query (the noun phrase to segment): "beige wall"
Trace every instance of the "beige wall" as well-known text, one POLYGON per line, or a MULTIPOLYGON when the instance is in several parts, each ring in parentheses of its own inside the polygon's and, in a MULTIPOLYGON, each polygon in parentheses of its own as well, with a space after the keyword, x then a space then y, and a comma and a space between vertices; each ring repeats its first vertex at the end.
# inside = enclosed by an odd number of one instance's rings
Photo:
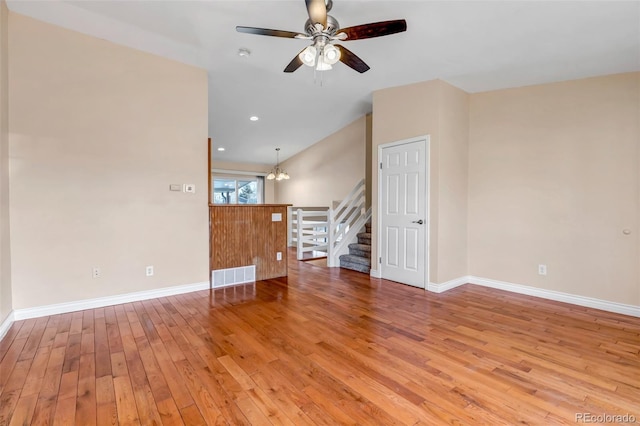
POLYGON ((0 5, 0 324, 6 319, 12 309, 11 267, 10 242, 9 197, 9 147, 8 124, 8 16, 9 13, 5 1, 1 0, 0 5))
MULTIPOLYGON (((379 269, 377 240, 378 206, 378 149, 379 145, 424 135, 430 135, 430 189, 430 200, 429 207, 431 224, 435 224, 437 213, 434 191, 438 188, 434 181, 438 177, 433 169, 438 167, 434 153, 437 149, 438 123, 437 103, 438 81, 428 81, 415 84, 379 90, 373 93, 372 154, 373 163, 372 190, 372 229, 372 249, 371 268, 375 270, 379 269)), ((433 281, 437 268, 437 230, 432 227, 429 231, 429 245, 431 249, 429 256, 429 264, 430 280, 433 281)))
POLYGON ((366 116, 362 116, 342 129, 283 162, 281 165, 292 178, 288 180, 277 182, 275 186, 275 194, 276 202, 290 204, 297 206, 330 207, 334 201, 341 201, 365 175, 366 147, 366 116))
MULTIPOLYGON (((207 226, 206 191, 207 79, 204 71, 9 13, 0 0, 0 322, 17 309, 207 281, 207 226), (195 196, 167 191, 170 183, 195 183, 198 190, 195 196), (156 276, 145 278, 144 267, 153 263, 156 276), (101 267, 102 278, 91 279, 91 267, 101 267)), ((470 274, 476 276, 640 306, 640 72, 469 95, 439 80, 375 91, 373 119, 365 116, 283 163, 293 179, 266 186, 266 201, 325 206, 341 199, 364 174, 371 178, 374 224, 377 219, 377 149, 380 144, 430 134, 430 282, 440 283, 470 274), (550 268, 545 278, 536 273, 540 262, 550 268)), ((273 166, 213 161, 212 168, 265 172, 273 166)), ((375 244, 372 269, 378 268, 375 244)))
MULTIPOLYGON (((373 165, 377 165, 378 145, 422 135, 430 135, 430 282, 439 283, 470 275, 628 304, 640 305, 640 245, 638 235, 640 188, 640 74, 634 73, 469 95, 441 81, 432 81, 377 91, 373 96, 373 165), (537 275, 537 264, 547 264, 549 271, 546 277, 537 275), (623 235, 623 229, 631 229, 631 235, 623 235)), ((374 170, 373 190, 374 224, 377 219, 377 178, 374 170)), ((377 269, 377 249, 374 245, 372 269, 377 269)))
POLYGON ((437 283, 442 283, 468 274, 467 237, 468 185, 469 97, 468 93, 443 82, 439 86, 439 114, 438 169, 438 181, 437 201, 438 215, 437 248, 438 252, 437 267, 437 275, 432 275, 437 283))
POLYGON ((470 139, 469 256, 472 275, 633 305, 640 305, 639 256, 639 210, 640 72, 475 94, 470 97, 470 139), (547 264, 548 276, 537 275, 537 264, 547 264), (623 235, 623 229, 632 230, 630 235, 623 235))
POLYGON ((11 179, 11 237, 13 308, 17 309, 208 281, 207 146, 207 77, 205 71, 10 13, 10 81, 9 124, 11 179), (196 185, 196 195, 168 191, 171 183, 191 183, 196 185), (96 266, 102 269, 102 278, 92 280, 91 271, 96 266), (146 265, 155 265, 155 277, 145 277, 146 265))
MULTIPOLYGON (((373 224, 378 222, 378 183, 377 179, 378 149, 380 145, 419 136, 430 135, 429 166, 429 282, 441 283, 467 274, 466 241, 467 204, 467 160, 468 94, 442 81, 436 80, 376 91, 373 95, 373 118, 372 135, 373 171, 372 190, 373 224)), ((374 243, 372 250, 372 269, 378 269, 378 250, 374 243)), ((377 237, 377 228, 373 226, 373 242, 377 237)))
MULTIPOLYGON (((258 164, 246 163, 228 162, 215 159, 216 154, 212 152, 212 161, 211 165, 212 169, 217 169, 227 171, 231 174, 234 172, 249 172, 256 173, 256 176, 265 174, 269 172, 274 165, 258 164)), ((274 186, 274 181, 267 180, 265 179, 264 189, 265 195, 264 193, 265 198, 264 203, 269 204, 275 203, 274 186)))
POLYGON ((366 137, 365 144, 365 169, 366 201, 366 207, 371 207, 372 191, 373 168, 372 145, 372 135, 373 117, 371 113, 366 115, 365 120, 366 118, 365 126, 366 124, 365 133, 366 137))

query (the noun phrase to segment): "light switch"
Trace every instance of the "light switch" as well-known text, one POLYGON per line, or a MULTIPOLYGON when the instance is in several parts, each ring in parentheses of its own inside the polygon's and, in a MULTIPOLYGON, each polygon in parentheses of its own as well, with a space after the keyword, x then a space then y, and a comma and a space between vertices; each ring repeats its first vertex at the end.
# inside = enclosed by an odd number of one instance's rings
POLYGON ((195 185, 193 184, 184 184, 183 187, 183 192, 188 193, 195 193, 195 185))
POLYGON ((277 222, 282 221, 282 214, 280 213, 272 213, 272 222, 277 222))
POLYGON ((170 191, 181 191, 181 185, 179 184, 170 184, 170 191))

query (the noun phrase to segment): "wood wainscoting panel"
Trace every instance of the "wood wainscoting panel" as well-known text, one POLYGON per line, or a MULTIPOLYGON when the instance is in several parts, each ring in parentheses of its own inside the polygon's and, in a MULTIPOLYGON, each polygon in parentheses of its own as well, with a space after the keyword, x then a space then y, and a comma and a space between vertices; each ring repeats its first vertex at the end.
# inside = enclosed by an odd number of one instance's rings
POLYGON ((265 206, 265 207, 252 209, 252 220, 256 227, 253 242, 254 263, 256 266, 256 279, 261 280, 279 277, 287 275, 287 206, 265 206), (272 214, 281 214, 281 221, 272 221, 272 214), (276 260, 277 252, 281 252, 281 260, 276 260))
POLYGON ((211 270, 218 270, 252 265, 256 265, 256 280, 263 280, 287 275, 287 205, 281 205, 216 205, 210 206, 211 224, 211 270), (273 221, 271 216, 275 213, 281 214, 281 221, 273 221), (276 260, 277 252, 282 252, 282 260, 276 260))
POLYGON ((212 245, 211 249, 212 259, 212 270, 224 269, 228 268, 251 265, 254 257, 251 249, 252 245, 252 232, 251 227, 252 217, 251 210, 238 206, 229 206, 219 207, 215 206, 210 208, 211 214, 211 223, 212 245))

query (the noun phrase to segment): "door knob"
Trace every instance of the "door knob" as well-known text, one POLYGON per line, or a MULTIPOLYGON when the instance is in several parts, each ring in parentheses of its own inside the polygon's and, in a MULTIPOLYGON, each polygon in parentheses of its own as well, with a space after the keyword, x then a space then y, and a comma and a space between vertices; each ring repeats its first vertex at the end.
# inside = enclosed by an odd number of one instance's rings
POLYGON ((422 225, 424 223, 422 219, 421 219, 417 221, 413 221, 410 223, 416 223, 422 225))

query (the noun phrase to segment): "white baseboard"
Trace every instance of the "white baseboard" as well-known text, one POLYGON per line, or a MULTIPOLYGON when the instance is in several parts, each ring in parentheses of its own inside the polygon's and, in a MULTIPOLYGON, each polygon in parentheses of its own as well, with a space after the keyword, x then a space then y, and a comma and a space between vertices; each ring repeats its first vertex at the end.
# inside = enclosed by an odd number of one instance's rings
MULTIPOLYGON (((463 276, 440 284, 428 282, 427 286, 427 290, 435 293, 442 293, 465 284, 471 284, 503 290, 515 293, 528 295, 567 303, 636 317, 640 317, 640 306, 625 304, 577 295, 512 283, 490 279, 472 276, 463 276)), ((371 270, 371 275, 380 278, 378 271, 371 270)))
POLYGON ((370 276, 376 278, 381 278, 381 272, 378 270, 370 269, 370 276))
POLYGON ((437 293, 441 293, 459 286, 465 284, 470 283, 471 276, 464 276, 440 284, 434 283, 429 282, 427 286, 428 291, 437 293))
POLYGON ((628 315, 636 317, 640 317, 640 306, 625 304, 588 297, 528 286, 473 276, 468 276, 463 278, 469 283, 486 287, 494 288, 521 294, 533 296, 572 304, 612 312, 628 315))
POLYGON ((133 302, 174 295, 209 289, 209 282, 204 282, 192 284, 182 285, 124 294, 57 304, 47 305, 38 307, 14 310, 13 315, 13 321, 71 312, 133 302))
POLYGON ((0 325, 0 341, 4 337, 15 320, 14 315, 14 311, 11 311, 7 317, 0 325))
MULTIPOLYGON (((90 309, 163 297, 209 289, 209 282, 198 283, 157 289, 92 299, 14 310, 7 317, 0 325, 0 340, 5 335, 14 321, 90 309)), ((441 284, 429 283, 427 289, 432 292, 441 293, 467 283, 558 301, 632 316, 640 318, 640 306, 625 304, 549 290, 523 285, 473 276, 464 276, 441 284)), ((371 268, 370 275, 376 278, 380 278, 380 272, 371 268)))

